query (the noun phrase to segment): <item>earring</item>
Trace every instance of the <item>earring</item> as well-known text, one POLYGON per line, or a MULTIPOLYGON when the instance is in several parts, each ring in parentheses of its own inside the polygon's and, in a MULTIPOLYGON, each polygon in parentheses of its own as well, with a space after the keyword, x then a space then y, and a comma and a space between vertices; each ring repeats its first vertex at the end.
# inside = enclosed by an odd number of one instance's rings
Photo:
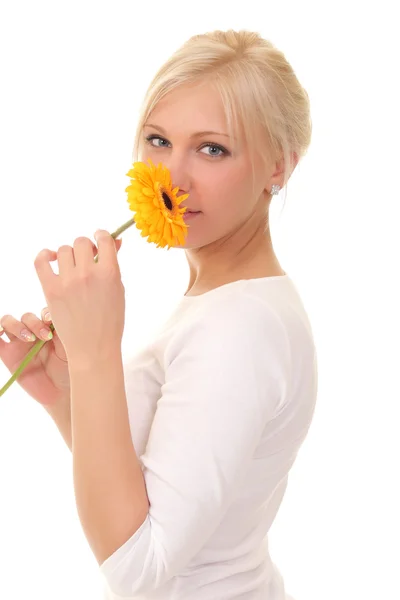
POLYGON ((278 194, 280 190, 280 186, 276 184, 274 184, 273 186, 272 184, 271 193, 273 195, 278 194))

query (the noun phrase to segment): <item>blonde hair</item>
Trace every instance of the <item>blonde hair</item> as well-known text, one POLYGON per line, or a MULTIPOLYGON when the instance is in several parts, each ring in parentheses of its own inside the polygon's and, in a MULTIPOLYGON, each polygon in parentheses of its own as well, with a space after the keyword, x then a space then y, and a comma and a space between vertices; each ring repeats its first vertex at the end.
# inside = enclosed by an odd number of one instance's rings
MULTIPOLYGON (((284 159, 284 170, 281 188, 285 187, 298 161, 305 155, 310 144, 312 128, 309 97, 306 91, 301 85, 283 53, 269 41, 264 39, 256 32, 227 30, 211 32, 193 36, 180 47, 161 67, 151 82, 144 99, 135 136, 133 160, 139 160, 141 149, 143 127, 152 110, 165 95, 179 86, 204 82, 213 84, 221 95, 230 136, 244 135, 244 140, 251 153, 258 152, 264 161, 284 159)), ((254 175, 254 159, 252 162, 254 175)))

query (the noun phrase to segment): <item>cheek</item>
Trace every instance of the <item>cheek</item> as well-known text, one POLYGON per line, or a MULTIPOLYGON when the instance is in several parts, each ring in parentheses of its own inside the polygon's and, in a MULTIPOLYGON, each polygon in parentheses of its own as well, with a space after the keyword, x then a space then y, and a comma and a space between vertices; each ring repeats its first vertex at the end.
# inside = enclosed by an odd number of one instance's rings
MULTIPOLYGON (((139 160, 143 162, 147 162, 150 157, 153 162, 155 161, 155 149, 146 144, 147 145, 143 145, 139 159, 139 160)), ((159 159, 158 162, 160 162, 159 159)))
POLYGON ((251 193, 251 182, 247 171, 243 169, 237 168, 231 166, 230 168, 222 169, 209 174, 207 179, 203 179, 203 191, 202 195, 207 203, 216 213, 229 211, 232 214, 243 212, 245 207, 244 200, 250 200, 249 196, 251 193), (207 186, 204 185, 204 181, 207 181, 207 186))

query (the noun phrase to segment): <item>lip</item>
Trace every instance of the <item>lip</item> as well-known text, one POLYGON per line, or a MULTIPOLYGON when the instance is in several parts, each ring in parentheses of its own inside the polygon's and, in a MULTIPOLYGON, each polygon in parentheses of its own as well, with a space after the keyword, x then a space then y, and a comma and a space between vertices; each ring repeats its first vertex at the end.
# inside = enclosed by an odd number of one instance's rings
POLYGON ((201 214, 201 211, 189 211, 189 210, 184 213, 183 212, 183 216, 184 220, 190 220, 194 218, 198 215, 201 214))

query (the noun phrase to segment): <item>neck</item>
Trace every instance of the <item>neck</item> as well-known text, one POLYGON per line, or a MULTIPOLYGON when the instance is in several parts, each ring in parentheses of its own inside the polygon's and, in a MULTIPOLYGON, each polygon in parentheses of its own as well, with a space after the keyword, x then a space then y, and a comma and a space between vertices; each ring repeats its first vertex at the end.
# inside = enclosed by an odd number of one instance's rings
POLYGON ((188 288, 185 295, 198 295, 224 284, 238 280, 285 274, 278 261, 273 248, 269 227, 265 228, 262 224, 258 229, 247 235, 238 231, 222 239, 201 248, 186 250, 186 254, 190 271, 190 278, 188 288))

